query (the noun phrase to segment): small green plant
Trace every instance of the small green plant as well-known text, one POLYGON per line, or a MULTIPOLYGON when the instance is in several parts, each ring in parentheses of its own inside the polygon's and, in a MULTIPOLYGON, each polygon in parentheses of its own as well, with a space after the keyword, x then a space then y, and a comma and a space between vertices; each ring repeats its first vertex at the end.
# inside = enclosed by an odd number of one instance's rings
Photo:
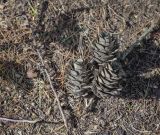
POLYGON ((36 6, 34 6, 29 2, 28 1, 29 7, 29 12, 33 18, 34 17, 37 16, 38 12, 38 10, 36 6))

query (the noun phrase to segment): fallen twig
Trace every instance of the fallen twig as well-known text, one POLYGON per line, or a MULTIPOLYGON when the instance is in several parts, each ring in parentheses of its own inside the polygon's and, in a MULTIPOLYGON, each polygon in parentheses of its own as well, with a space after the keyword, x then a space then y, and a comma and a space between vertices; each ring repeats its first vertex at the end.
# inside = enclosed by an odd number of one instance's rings
MULTIPOLYGON (((47 70, 47 69, 44 68, 44 70, 44 71, 47 76, 47 78, 50 84, 50 86, 55 96, 56 100, 58 104, 58 105, 62 118, 64 122, 64 124, 66 128, 66 129, 68 133, 68 126, 67 121, 65 117, 64 113, 61 106, 59 98, 52 84, 51 78, 47 70)), ((28 25, 30 26, 33 38, 32 37, 33 43, 34 48, 37 53, 41 63, 43 67, 46 67, 45 66, 44 62, 41 55, 41 54, 37 48, 36 40, 35 37, 34 33, 30 24, 28 25)), ((28 21, 28 18, 27 19, 28 21)))
POLYGON ((20 120, 16 119, 12 119, 0 117, 0 121, 5 121, 12 122, 25 123, 29 123, 34 124, 40 121, 42 121, 38 119, 34 120, 23 120, 25 119, 20 120))
MULTIPOLYGON (((44 71, 47 76, 47 78, 50 84, 50 86, 54 94, 57 101, 58 105, 62 118, 64 122, 64 124, 67 130, 68 128, 68 127, 66 119, 62 109, 61 106, 59 98, 52 84, 51 78, 47 70, 47 69, 44 68, 44 71)), ((37 48, 37 53, 43 67, 45 67, 44 62, 40 53, 38 49, 37 48)))
POLYGON ((123 31, 124 31, 126 26, 124 17, 121 16, 116 13, 113 9, 113 8, 110 7, 108 3, 108 9, 112 11, 113 13, 114 14, 119 18, 122 20, 123 24, 123 28, 119 30, 121 31, 117 32, 110 32, 110 33, 118 35, 119 34, 123 33, 123 31))
POLYGON ((140 45, 139 43, 150 33, 153 32, 157 25, 158 24, 152 24, 150 28, 145 31, 136 42, 133 43, 129 48, 130 49, 127 49, 124 53, 122 57, 122 60, 124 60, 131 51, 136 47, 140 45))
POLYGON ((135 128, 131 123, 130 126, 130 127, 137 132, 142 133, 152 133, 152 131, 143 130, 139 130, 135 128))
POLYGON ((59 2, 62 8, 62 9, 64 13, 65 10, 62 0, 59 0, 59 2))

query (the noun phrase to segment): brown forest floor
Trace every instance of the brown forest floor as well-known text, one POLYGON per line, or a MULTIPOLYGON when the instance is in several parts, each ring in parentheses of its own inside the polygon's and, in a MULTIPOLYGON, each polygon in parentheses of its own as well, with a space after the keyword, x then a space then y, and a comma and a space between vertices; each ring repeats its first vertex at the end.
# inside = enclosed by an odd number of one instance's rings
POLYGON ((63 110, 69 126, 70 134, 79 135, 160 135, 160 74, 160 60, 159 31, 151 36, 152 39, 140 48, 136 48, 128 57, 126 60, 128 66, 126 71, 141 75, 141 77, 131 79, 126 87, 129 90, 126 97, 118 98, 109 96, 105 99, 97 99, 93 108, 88 111, 83 110, 85 105, 84 99, 76 99, 65 89, 65 76, 67 73, 67 69, 69 62, 79 56, 77 49, 80 39, 80 35, 85 33, 82 44, 88 50, 84 52, 85 57, 91 57, 90 46, 101 31, 107 31, 118 34, 122 41, 121 51, 122 51, 138 39, 140 35, 144 32, 146 28, 150 27, 151 23, 157 22, 160 17, 160 0, 52 0, 44 1, 36 0, 32 1, 22 0, 1 0, 0 3, 0 117, 22 120, 21 119, 29 120, 44 119, 36 124, 16 122, 0 121, 0 135, 63 135, 67 134, 54 94, 51 90, 45 74, 41 69, 40 62, 35 48, 39 49, 44 60, 46 68, 50 75, 55 89, 59 97, 61 104, 63 110), (151 75, 144 77, 149 71, 151 75), (37 44, 32 43, 34 38, 37 44))

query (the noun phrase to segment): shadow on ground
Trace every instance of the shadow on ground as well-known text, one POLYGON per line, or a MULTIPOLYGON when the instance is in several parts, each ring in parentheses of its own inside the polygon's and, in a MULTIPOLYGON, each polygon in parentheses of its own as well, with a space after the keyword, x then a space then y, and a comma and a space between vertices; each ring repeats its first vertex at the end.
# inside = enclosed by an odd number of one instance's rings
POLYGON ((58 13, 56 14, 58 15, 54 16, 52 14, 49 16, 47 15, 48 11, 48 2, 46 1, 41 4, 41 6, 40 13, 38 17, 37 25, 34 31, 35 36, 36 35, 38 41, 39 39, 42 44, 43 44, 46 49, 51 42, 58 43, 63 47, 70 50, 76 50, 78 46, 77 46, 79 42, 80 32, 84 29, 80 27, 78 19, 79 18, 79 14, 77 14, 85 11, 87 12, 92 8, 82 8, 74 9, 70 11, 61 12, 61 13, 58 11, 54 11, 58 13))
POLYGON ((31 78, 30 80, 27 76, 27 74, 24 66, 20 64, 15 62, 16 61, 4 61, 0 60, 0 78, 2 82, 3 80, 9 82, 9 84, 11 83, 12 85, 13 83, 17 90, 18 89, 22 89, 27 91, 31 90, 33 86, 33 82, 31 78))
POLYGON ((160 54, 160 47, 155 44, 152 40, 145 40, 147 41, 143 41, 142 45, 136 48, 126 57, 126 61, 127 63, 124 67, 124 68, 126 72, 130 76, 127 80, 126 84, 124 88, 126 92, 123 95, 128 98, 160 98, 160 54))

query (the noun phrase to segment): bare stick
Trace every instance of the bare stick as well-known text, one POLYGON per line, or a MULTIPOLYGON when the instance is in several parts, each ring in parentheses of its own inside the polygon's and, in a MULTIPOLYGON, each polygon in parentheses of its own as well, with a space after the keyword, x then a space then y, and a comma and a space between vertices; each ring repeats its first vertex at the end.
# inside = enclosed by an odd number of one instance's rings
MULTIPOLYGON (((64 120, 64 124, 66 128, 67 130, 68 128, 67 122, 63 111, 64 110, 62 110, 59 98, 52 84, 51 78, 47 70, 48 69, 44 69, 45 72, 47 76, 47 78, 50 84, 52 90, 54 94, 57 101, 60 112, 62 116, 63 122, 64 120)), ((44 62, 40 53, 38 49, 37 52, 37 53, 42 65, 43 66, 44 66, 44 62)))
POLYGON ((20 120, 16 119, 12 119, 0 117, 0 121, 5 121, 12 122, 25 123, 29 123, 34 124, 40 121, 39 119, 35 120, 23 120, 25 119, 20 120))
POLYGON ((114 34, 118 34, 117 35, 122 33, 125 29, 126 26, 124 17, 121 16, 116 13, 113 9, 113 8, 110 7, 108 3, 108 9, 109 9, 118 17, 122 20, 123 24, 123 28, 119 30, 121 31, 117 32, 110 32, 110 33, 114 34))
MULTIPOLYGON (((57 101, 58 105, 62 118, 64 122, 64 124, 66 128, 67 132, 68 130, 68 126, 67 121, 65 117, 64 113, 61 106, 59 98, 52 84, 51 78, 47 70, 47 69, 44 68, 44 72, 46 73, 48 81, 49 81, 50 85, 51 88, 54 94, 57 101)), ((36 41, 35 37, 33 33, 33 31, 30 24, 29 25, 30 27, 32 32, 33 40, 33 44, 34 48, 36 51, 40 60, 43 67, 45 67, 44 61, 43 60, 41 54, 37 48, 36 50, 36 41)), ((61 2, 63 1, 59 1, 61 2)), ((60 3, 62 4, 64 3, 60 3)), ((27 19, 28 21, 28 18, 27 19)))
POLYGON ((124 60, 127 56, 135 47, 139 46, 139 44, 147 35, 153 31, 154 31, 154 30, 157 25, 153 24, 152 24, 150 28, 143 33, 138 40, 131 45, 130 48, 125 51, 122 57, 122 60, 124 60))
POLYGON ((64 13, 65 10, 62 0, 59 0, 59 2, 62 8, 62 9, 64 13))

